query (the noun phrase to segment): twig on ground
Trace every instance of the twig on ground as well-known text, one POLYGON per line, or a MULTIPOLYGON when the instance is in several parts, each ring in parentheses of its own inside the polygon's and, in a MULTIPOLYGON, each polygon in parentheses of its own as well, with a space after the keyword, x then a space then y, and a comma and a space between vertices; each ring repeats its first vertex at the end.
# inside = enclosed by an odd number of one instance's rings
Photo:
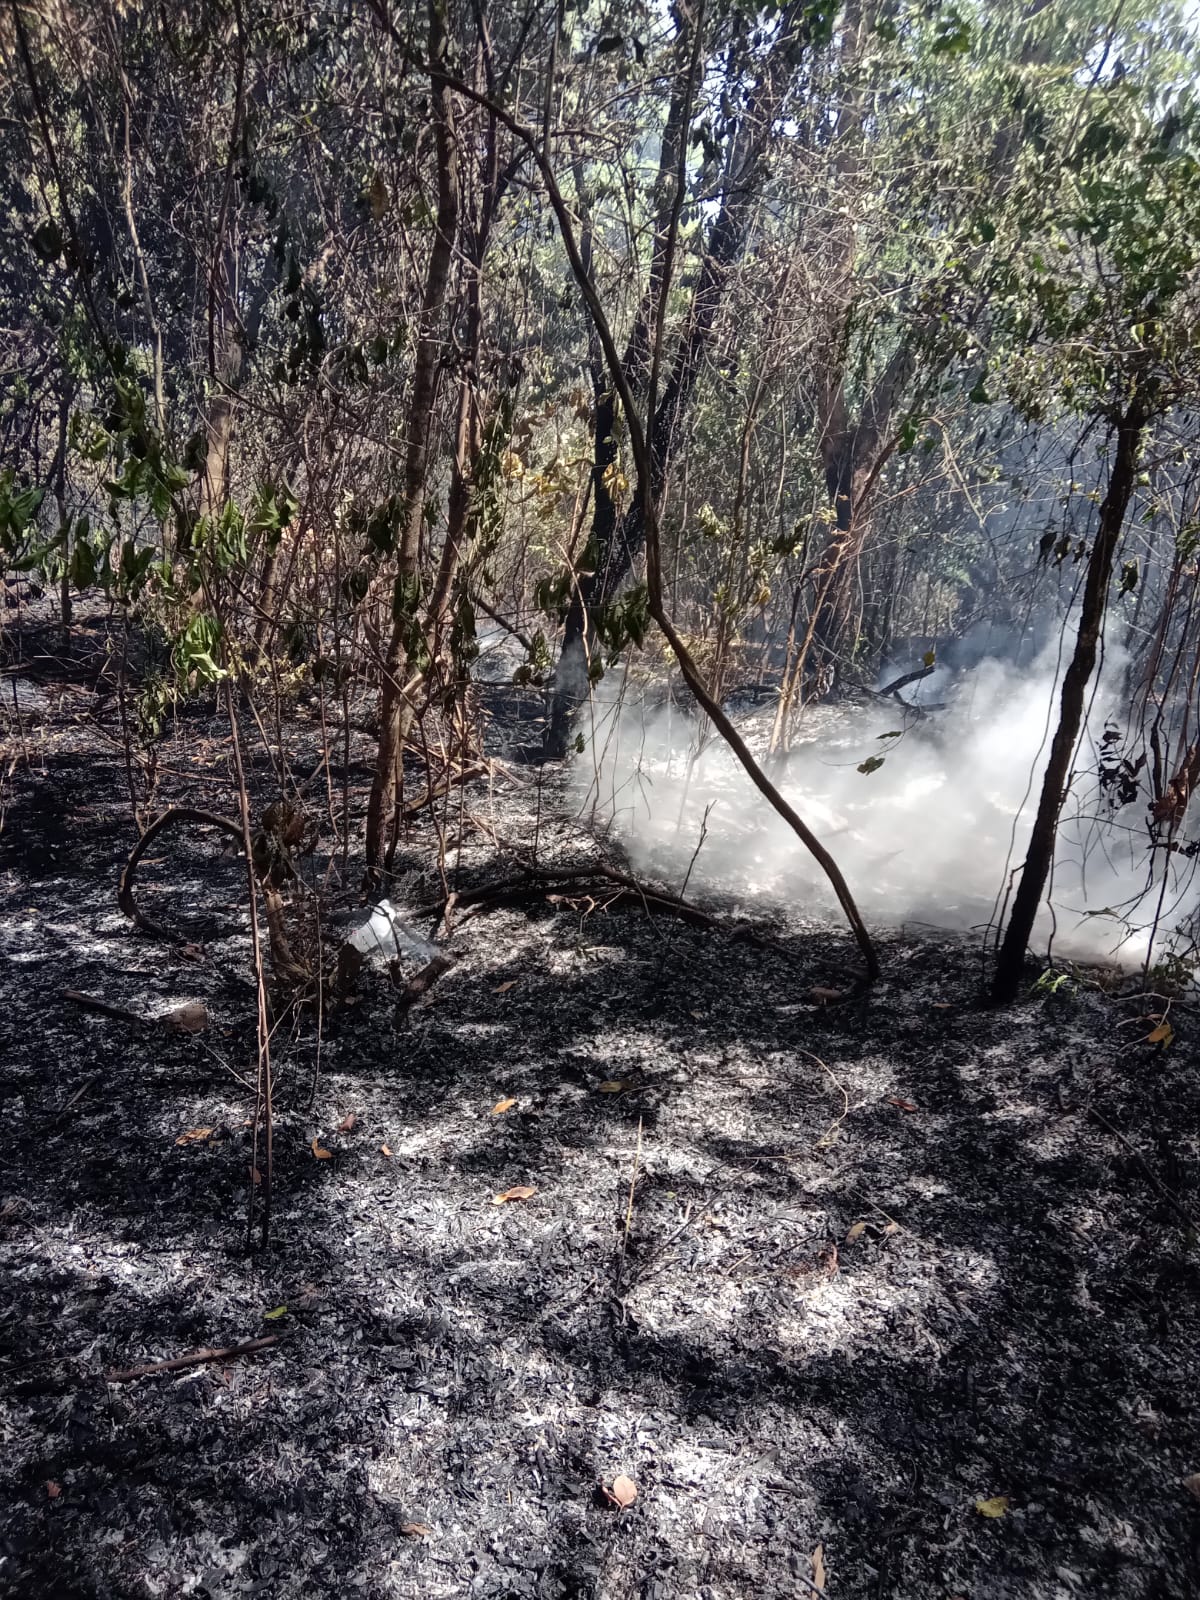
POLYGON ((211 1362, 231 1359, 257 1352, 275 1346, 279 1341, 279 1335, 271 1335, 250 1340, 225 1348, 206 1348, 178 1357, 156 1362, 148 1363, 122 1370, 110 1370, 106 1375, 106 1381, 113 1383, 131 1382, 146 1376, 181 1370, 211 1362))
POLYGON ((1145 1159, 1127 1137, 1094 1107, 1088 1106, 1085 1114, 1105 1130, 1120 1143, 1135 1162, 1159 1195, 1193 1234, 1200 1235, 1200 1225, 1173 1193, 1156 1175, 1145 1159))

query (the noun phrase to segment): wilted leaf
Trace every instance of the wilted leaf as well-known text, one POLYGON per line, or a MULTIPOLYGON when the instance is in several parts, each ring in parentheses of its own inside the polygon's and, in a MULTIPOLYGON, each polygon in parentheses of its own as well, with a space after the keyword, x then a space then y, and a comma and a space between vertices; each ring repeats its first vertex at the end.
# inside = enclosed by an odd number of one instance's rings
POLYGON ((432 1530, 427 1525, 417 1522, 405 1522, 400 1524, 400 1531, 404 1536, 417 1538, 430 1536, 432 1530))
POLYGON ((57 1481, 49 1480, 46 1484, 46 1492, 49 1499, 54 1500, 60 1497, 62 1493, 61 1485, 57 1481))
POLYGON ((332 1152, 320 1146, 318 1138, 314 1137, 311 1142, 311 1147, 314 1157, 319 1160, 327 1160, 332 1159, 332 1152))
POLYGON ((499 1205, 514 1200, 524 1200, 532 1198, 537 1192, 536 1188, 526 1185, 517 1185, 493 1197, 493 1204, 499 1205))
POLYGON ((198 1142, 208 1139, 214 1130, 210 1127, 197 1127, 188 1130, 174 1141, 177 1146, 185 1145, 191 1142, 198 1142))
POLYGON ((287 1312, 287 1304, 276 1307, 270 1311, 264 1314, 263 1320, 280 1320, 287 1312))
POLYGON ((380 1153, 386 1157, 391 1158, 393 1153, 389 1146, 385 1143, 380 1146, 380 1153))
POLYGON ((905 1112, 915 1112, 918 1108, 916 1104, 906 1099, 899 1097, 889 1097, 888 1103, 905 1112))
POLYGON ((871 756, 858 765, 856 770, 863 775, 870 775, 880 769, 884 764, 885 758, 877 756, 871 756))
POLYGON ((631 1082, 624 1080, 608 1080, 598 1084, 598 1092, 608 1094, 620 1093, 634 1086, 631 1082))
POLYGON ((493 994, 502 994, 510 990, 515 987, 518 980, 514 979, 504 982, 492 990, 493 994))
POLYGON ((923 654, 923 665, 928 668, 933 667, 936 661, 936 651, 932 649, 923 654))
POLYGON ((623 1474, 617 1476, 613 1481, 611 1489, 606 1490, 609 1499, 621 1509, 626 1509, 633 1504, 637 1497, 638 1492, 636 1484, 627 1476, 623 1474))
POLYGON ((995 1519, 1002 1518, 1007 1512, 1009 1505, 1009 1500, 1007 1496, 998 1496, 988 1499, 980 1499, 975 1502, 975 1509, 982 1515, 988 1518, 995 1519))
POLYGON ((1196 1499, 1200 1502, 1200 1472, 1189 1475, 1181 1480, 1183 1487, 1196 1499))
POLYGON ((1173 1040, 1174 1036, 1173 1028, 1169 1022, 1164 1020, 1155 1027, 1146 1037, 1144 1042, 1155 1043, 1161 1043, 1165 1046, 1169 1046, 1173 1040))
POLYGON ((810 1558, 812 1566, 812 1580, 816 1589, 823 1591, 826 1585, 826 1572, 823 1548, 823 1544, 817 1544, 810 1558))
POLYGON ((162 1020, 169 1026, 179 1031, 191 1034, 202 1032, 207 1028, 209 1019, 205 1004, 201 1001, 186 1002, 166 1013, 162 1020))
POLYGON ((358 1119, 356 1114, 350 1112, 338 1126, 336 1131, 340 1133, 345 1133, 351 1131, 358 1119))
POLYGON ((497 1102, 493 1107, 491 1114, 494 1116, 502 1115, 514 1107, 517 1103, 516 1097, 506 1097, 497 1102))
POLYGON ((845 1242, 849 1243, 853 1243, 857 1241, 862 1237, 866 1230, 867 1225, 865 1221, 860 1220, 854 1223, 848 1231, 845 1237, 845 1242))

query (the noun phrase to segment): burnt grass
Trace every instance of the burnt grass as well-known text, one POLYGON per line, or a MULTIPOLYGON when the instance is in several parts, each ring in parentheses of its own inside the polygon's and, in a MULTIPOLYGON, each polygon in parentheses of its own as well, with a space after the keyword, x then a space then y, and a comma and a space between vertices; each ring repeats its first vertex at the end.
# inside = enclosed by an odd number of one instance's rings
MULTIPOLYGON (((164 839, 144 868, 146 904, 185 927, 202 960, 136 933, 116 908, 115 877, 134 840, 114 683, 101 669, 105 625, 93 618, 64 663, 49 632, 9 633, 5 674, 0 1210, 0 1594, 25 1597, 452 1596, 722 1600, 813 1595, 914 1600, 1180 1600, 1200 1593, 1200 1502, 1183 1481, 1200 1470, 1197 1241, 1180 1215, 1200 1211, 1196 1012, 1176 1002, 1174 1044, 1151 1045, 1137 979, 1106 992, 1086 976, 999 1013, 981 1004, 979 939, 908 929, 880 930, 886 975, 869 995, 825 1004, 809 991, 846 985, 855 950, 825 910, 709 903, 713 928, 541 899, 454 922, 454 968, 407 1012, 385 976, 368 974, 353 1005, 302 1018, 278 1027, 273 1246, 246 1251, 248 1169, 255 1016, 241 863, 200 833, 164 839), (72 1005, 66 989, 155 1016, 188 999, 207 1004, 206 1034, 139 1028, 72 1005), (275 1334, 262 1352, 115 1384, 109 1371, 275 1334), (638 1487, 626 1510, 601 1493, 621 1473, 638 1487), (492 1203, 515 1184, 532 1198, 492 1203)), ((452 886, 513 875, 494 841, 537 839, 543 862, 586 853, 559 770, 514 762, 462 801, 476 821, 446 860, 452 886)), ((199 704, 163 740, 159 799, 234 813, 220 709, 199 704)), ((434 826, 426 819, 405 839, 398 905, 437 899, 434 826)), ((310 773, 318 740, 312 707, 299 706, 285 734, 296 772, 310 773)), ((330 865, 328 835, 306 870, 344 909, 363 901, 330 865)), ((250 784, 257 800, 272 799, 270 760, 246 721, 250 784)), ((524 741, 516 696, 493 692, 491 709, 511 748, 524 741)), ((356 733, 352 789, 362 811, 370 741, 356 733)))

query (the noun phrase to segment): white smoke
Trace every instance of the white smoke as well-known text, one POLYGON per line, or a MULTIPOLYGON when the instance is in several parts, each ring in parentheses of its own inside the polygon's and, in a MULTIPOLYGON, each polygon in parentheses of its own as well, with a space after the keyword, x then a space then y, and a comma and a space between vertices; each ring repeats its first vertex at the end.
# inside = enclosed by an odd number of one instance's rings
MULTIPOLYGON (((1058 709, 1058 643, 1027 670, 987 658, 957 680, 940 667, 917 687, 924 705, 944 701, 944 709, 921 713, 889 699, 851 708, 807 707, 792 754, 769 769, 777 786, 837 859, 866 918, 879 922, 919 921, 947 928, 985 928, 1012 874, 1022 864, 1058 709)), ((575 768, 580 805, 606 821, 639 868, 679 887, 690 870, 690 893, 703 888, 817 912, 836 909, 821 871, 713 732, 698 750, 698 724, 686 705, 650 705, 628 681, 605 680, 580 723, 589 747, 575 768)), ((1198 903, 1191 860, 1147 850, 1145 798, 1114 811, 1099 788, 1097 744, 1123 664, 1111 650, 1077 757, 1077 774, 1064 813, 1049 903, 1037 933, 1043 949, 1050 934, 1060 954, 1137 962, 1145 958, 1150 923, 1162 897, 1163 928, 1175 927, 1198 903)), ((774 707, 768 706, 739 724, 760 759, 764 758, 774 707)))

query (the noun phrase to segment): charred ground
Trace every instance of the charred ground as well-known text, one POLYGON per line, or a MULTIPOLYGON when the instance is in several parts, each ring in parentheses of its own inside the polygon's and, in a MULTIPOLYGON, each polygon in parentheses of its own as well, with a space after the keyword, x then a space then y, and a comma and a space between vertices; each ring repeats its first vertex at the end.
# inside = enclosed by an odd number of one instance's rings
MULTIPOLYGON (((171 845, 145 871, 146 891, 205 947, 198 962, 135 933, 115 907, 115 875, 133 843, 118 704, 103 673, 100 624, 64 664, 48 634, 12 641, 7 668, 0 1085, 4 1135, 0 1593, 33 1597, 268 1596, 792 1597, 822 1587, 832 1600, 1186 1599, 1200 1570, 1200 1506, 1182 1481, 1200 1469, 1195 1349, 1200 1273, 1182 1210, 1200 1209, 1194 1014, 1177 1004, 1172 1048, 1143 1043, 1150 1000, 1075 982, 999 1013, 981 1007, 979 942, 925 932, 884 932, 885 981, 866 997, 830 1006, 809 997, 814 985, 844 986, 854 952, 833 920, 716 904, 713 930, 575 903, 506 909, 455 924, 453 970, 407 1014, 382 980, 316 1025, 279 1031, 274 1248, 245 1252, 249 1095, 255 1034, 241 865, 202 837, 171 845), (68 988, 152 1015, 200 998, 212 1022, 200 1037, 138 1030, 64 1002, 68 988), (280 1342, 261 1354, 116 1386, 106 1372, 272 1332, 280 1342), (597 1490, 623 1472, 638 1484, 637 1502, 619 1513, 597 1490), (534 1187, 532 1199, 492 1204, 511 1185, 534 1187)), ((537 837, 543 863, 586 852, 558 769, 527 766, 466 796, 478 823, 447 861, 453 885, 510 873, 495 843, 537 837)), ((160 800, 233 811, 217 710, 192 712, 163 746, 160 800)), ((431 823, 413 828, 396 900, 411 907, 438 897, 431 823)), ((298 772, 316 761, 315 719, 301 707, 286 736, 298 772)), ((272 765, 259 746, 250 784, 266 793, 272 765)))

